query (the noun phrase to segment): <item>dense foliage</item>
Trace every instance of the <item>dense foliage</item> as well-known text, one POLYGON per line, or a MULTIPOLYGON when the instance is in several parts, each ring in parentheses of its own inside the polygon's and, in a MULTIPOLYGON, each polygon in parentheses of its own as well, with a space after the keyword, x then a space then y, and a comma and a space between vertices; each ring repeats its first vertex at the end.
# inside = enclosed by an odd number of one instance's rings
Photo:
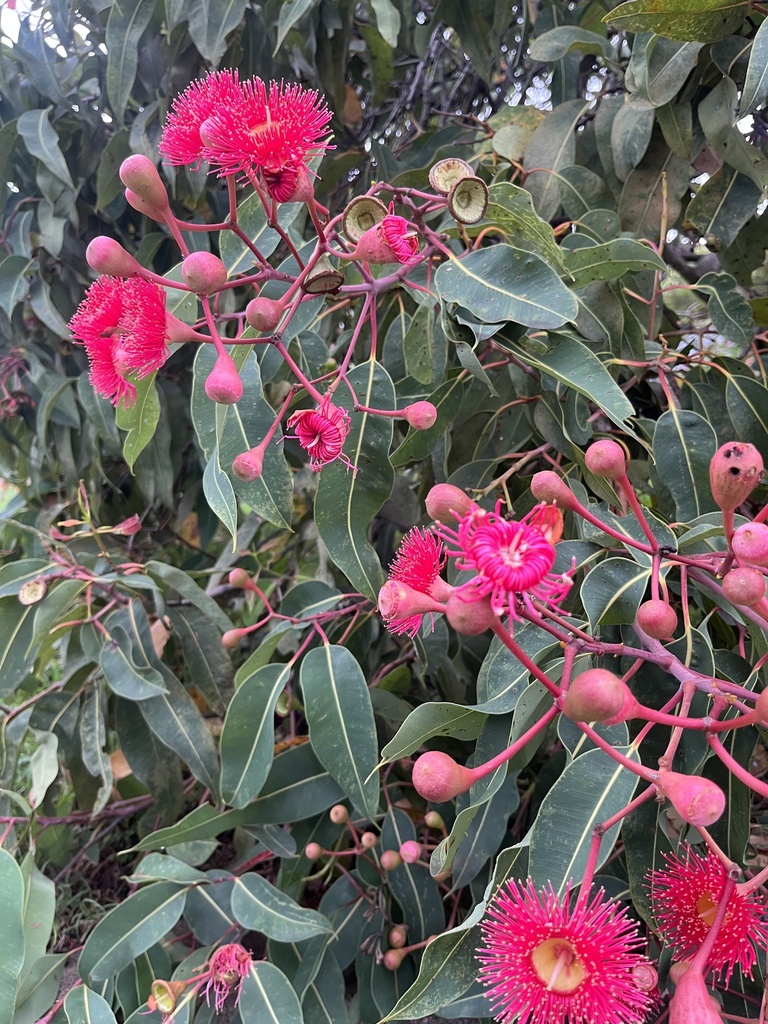
POLYGON ((761 460, 768 457, 768 287, 764 222, 768 11, 749 0, 646 0, 537 3, 385 0, 129 0, 116 4, 40 1, 18 14, 18 39, 1 39, 0 475, 17 488, 0 521, 0 952, 0 1024, 205 1022, 237 1005, 241 1020, 307 1024, 531 1014, 532 1024, 592 1012, 612 984, 619 996, 598 1008, 607 1022, 682 1021, 717 1019, 760 1020, 767 936, 759 890, 765 858, 764 664, 768 655, 766 499, 761 460), (269 115, 254 129, 227 99, 194 130, 214 167, 175 157, 166 126, 192 109, 174 98, 213 69, 237 69, 240 81, 287 82, 266 105, 302 104, 316 126, 272 167, 280 136, 269 115), (558 1005, 519 1002, 530 968, 518 941, 557 917, 579 964, 585 930, 602 934, 600 981, 564 983, 558 1005), (175 324, 150 353, 146 313, 157 300, 175 324), (701 879, 690 928, 677 894, 701 879))

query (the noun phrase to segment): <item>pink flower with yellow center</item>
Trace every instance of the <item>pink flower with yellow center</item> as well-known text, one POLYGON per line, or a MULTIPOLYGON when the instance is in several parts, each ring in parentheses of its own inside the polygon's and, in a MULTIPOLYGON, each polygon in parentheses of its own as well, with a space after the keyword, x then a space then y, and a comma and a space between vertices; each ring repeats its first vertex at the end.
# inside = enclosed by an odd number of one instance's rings
POLYGON ((223 108, 241 102, 241 90, 237 71, 225 70, 210 73, 203 79, 194 81, 180 94, 173 101, 164 126, 159 147, 161 153, 171 165, 196 165, 209 158, 200 131, 202 124, 223 108))
POLYGON ((209 1006, 212 992, 214 999, 214 1009, 217 1014, 221 1012, 230 993, 236 988, 237 994, 235 1002, 239 1000, 244 978, 249 974, 252 958, 248 950, 237 942, 220 946, 211 957, 208 966, 208 979, 204 989, 204 995, 209 1006))
POLYGON ((345 409, 333 405, 328 396, 313 410, 301 410, 293 414, 287 421, 288 428, 296 430, 294 435, 310 458, 309 466, 311 470, 318 471, 327 464, 339 458, 349 468, 351 464, 347 456, 343 452, 343 446, 350 429, 350 415, 345 409))
POLYGON ((409 265, 419 262, 419 245, 418 236, 405 218, 394 214, 394 205, 390 204, 389 212, 380 223, 380 229, 381 235, 396 257, 399 263, 409 265))
MULTIPOLYGON (((705 939, 715 917, 726 880, 726 870, 715 854, 708 850, 704 858, 687 845, 683 844, 684 859, 672 854, 664 854, 668 867, 650 872, 650 884, 654 913, 665 942, 676 947, 676 958, 683 959, 692 956, 705 939)), ((756 959, 753 943, 768 946, 768 929, 765 922, 764 903, 748 890, 749 883, 739 883, 731 896, 725 918, 708 959, 708 968, 724 977, 727 985, 735 963, 739 964, 744 974, 751 975, 756 959)))
POLYGON ((481 962, 480 979, 486 986, 500 1024, 639 1024, 654 1003, 647 990, 647 959, 637 951, 642 944, 635 925, 619 904, 605 899, 602 889, 590 901, 579 899, 571 910, 570 887, 560 901, 551 886, 537 894, 531 880, 523 887, 512 880, 497 894, 481 924, 483 939, 477 955, 481 962))
POLYGON ((379 605, 388 630, 395 635, 407 634, 413 638, 420 629, 425 611, 434 611, 434 602, 444 601, 454 590, 439 575, 446 561, 441 540, 433 531, 413 528, 404 538, 395 558, 389 568, 389 582, 380 590, 379 605), (419 595, 431 598, 429 602, 419 601, 419 595), (425 603, 433 606, 424 608, 425 603))
POLYGON ((162 289, 155 284, 138 277, 129 279, 101 276, 90 287, 69 325, 74 338, 84 345, 89 361, 91 382, 96 392, 116 404, 132 405, 135 400, 135 385, 125 378, 128 373, 140 378, 158 369, 168 357, 165 299, 162 289))
POLYGON ((520 521, 506 519, 500 514, 501 501, 493 513, 473 505, 459 521, 457 529, 438 524, 437 532, 447 544, 454 545, 458 550, 448 550, 449 556, 455 558, 457 569, 476 573, 474 577, 457 588, 470 599, 490 597, 492 610, 499 616, 507 614, 514 620, 520 621, 516 605, 518 600, 529 607, 534 598, 547 605, 556 605, 567 593, 572 581, 567 575, 557 575, 550 572, 555 560, 555 548, 549 537, 557 534, 557 522, 552 522, 551 506, 539 505, 520 521))

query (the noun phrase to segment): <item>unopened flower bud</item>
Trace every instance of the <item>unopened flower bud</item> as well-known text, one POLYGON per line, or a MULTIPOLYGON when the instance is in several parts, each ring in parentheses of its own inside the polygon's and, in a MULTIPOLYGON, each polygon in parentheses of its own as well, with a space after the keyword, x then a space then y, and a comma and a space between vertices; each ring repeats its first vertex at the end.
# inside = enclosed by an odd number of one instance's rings
POLYGON ((732 539, 732 549, 735 556, 741 561, 748 562, 763 566, 768 566, 768 526, 763 523, 750 523, 741 524, 734 532, 732 539))
POLYGON ((437 803, 443 803, 469 790, 475 780, 471 770, 459 764, 447 754, 437 751, 428 751, 417 759, 413 766, 412 781, 416 790, 426 800, 437 803))
POLYGON ((169 206, 168 196, 155 164, 146 156, 139 154, 133 154, 123 161, 119 170, 120 179, 124 186, 150 206, 159 211, 166 211, 169 206))
POLYGON ((133 256, 125 250, 119 242, 107 236, 97 236, 89 244, 86 250, 86 261, 91 268, 99 273, 122 278, 130 278, 138 275, 141 270, 141 266, 133 256))
POLYGON ((588 470, 595 475, 612 480, 617 480, 626 474, 626 453, 621 445, 610 439, 604 439, 590 444, 585 453, 585 463, 588 470))
POLYGON ((281 302, 262 296, 258 296, 247 304, 245 311, 246 320, 254 329, 262 333, 273 332, 277 327, 283 314, 284 308, 281 302))
POLYGON ((413 429, 418 430, 426 430, 432 427, 436 423, 438 413, 436 407, 431 403, 427 401, 419 401, 408 406, 403 409, 400 414, 413 429))
POLYGON ((310 842, 305 846, 304 853, 305 857, 311 861, 317 860, 322 854, 322 847, 316 842, 310 842))
POLYGON ((236 403, 242 398, 243 388, 242 382, 234 360, 226 353, 222 353, 217 357, 214 367, 205 382, 205 394, 214 402, 227 405, 236 403))
POLYGON ((161 223, 164 222, 169 211, 165 208, 156 206, 146 200, 129 188, 125 188, 125 195, 126 200, 132 208, 146 216, 161 223))
POLYGON ((475 599, 469 599, 467 594, 459 590, 451 593, 446 602, 445 613, 449 623, 459 634, 469 636, 481 635, 500 620, 491 607, 490 597, 475 599))
POLYGON ((676 612, 667 602, 659 599, 650 599, 639 606, 637 614, 637 624, 647 635, 654 639, 662 639, 671 637, 677 627, 678 619, 676 612))
POLYGON ((227 281, 227 270, 220 258, 210 252, 204 251, 197 251, 189 254, 183 261, 181 267, 182 280, 190 289, 198 294, 209 295, 220 290, 227 281))
POLYGON ((400 949, 390 949, 383 955, 383 963, 386 969, 391 971, 395 971, 400 967, 405 956, 400 949))
POLYGON ((722 581, 723 593, 730 603, 750 607, 758 604, 765 595, 766 584, 765 577, 756 569, 745 567, 741 567, 730 570, 722 581))
POLYGON ((407 943, 407 933, 405 927, 401 925, 397 925, 390 929, 387 937, 390 947, 394 949, 402 948, 407 943))
POLYGON ((656 784, 658 792, 670 801, 681 818, 688 823, 696 827, 700 826, 708 827, 718 820, 724 811, 726 802, 724 793, 714 782, 700 776, 686 775, 671 771, 661 771, 656 784))
POLYGON ((365 849, 371 849, 377 845, 378 841, 378 835, 369 831, 361 833, 360 840, 361 846, 365 849))
POLYGON ((432 520, 448 525, 452 524, 469 512, 474 503, 466 493, 454 485, 444 483, 433 486, 427 494, 425 503, 427 512, 432 520))
POLYGON ((559 475, 550 469, 536 473, 531 480, 530 489, 532 494, 537 500, 556 504, 562 509, 573 509, 579 507, 576 497, 559 475))
POLYGON ((329 817, 332 822, 339 825, 344 824, 349 820, 349 812, 347 807, 342 804, 337 804, 332 807, 329 812, 329 817))
POLYGON ((262 475, 264 452, 263 447, 259 445, 237 456, 234 460, 232 466, 233 473, 239 479, 245 481, 253 481, 257 479, 262 475))
POLYGON ((403 861, 408 864, 412 864, 417 862, 421 856, 421 847, 419 843, 413 840, 407 840, 400 845, 399 853, 403 861))
POLYGON ((587 722, 593 721, 608 725, 613 725, 633 717, 637 707, 637 702, 626 684, 615 674, 605 669, 595 668, 586 671, 572 680, 563 704, 563 711, 571 720, 587 722))
POLYGON ((759 452, 752 444, 740 442, 728 442, 717 450, 710 463, 710 481, 712 493, 716 503, 723 511, 732 511, 743 503, 761 479, 763 471, 763 461, 759 452))
POLYGON ((403 860, 400 854, 397 850, 386 850, 381 853, 379 860, 382 869, 386 871, 391 871, 398 867, 402 864, 403 860))
POLYGON ((248 630, 244 628, 237 628, 226 631, 222 636, 222 645, 227 649, 232 649, 237 646, 244 637, 248 635, 248 630))
POLYGON ((433 829, 441 830, 445 828, 445 824, 444 820, 439 812, 432 810, 425 813, 424 818, 424 822, 428 828, 433 829))
POLYGON ((722 1024, 723 1019, 719 1011, 719 1004, 713 999, 708 991, 701 971, 690 967, 681 975, 669 1006, 669 1024, 722 1024))
POLYGON ((386 620, 405 618, 414 615, 432 612, 443 612, 444 606, 428 595, 414 589, 406 584, 391 580, 382 586, 378 595, 378 607, 382 617, 386 620))

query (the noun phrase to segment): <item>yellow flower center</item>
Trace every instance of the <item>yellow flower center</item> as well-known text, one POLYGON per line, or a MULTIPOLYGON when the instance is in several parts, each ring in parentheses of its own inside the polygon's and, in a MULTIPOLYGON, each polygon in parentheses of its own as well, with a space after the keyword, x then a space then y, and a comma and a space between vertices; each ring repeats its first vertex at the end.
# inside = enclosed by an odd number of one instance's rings
POLYGON ((578 989, 585 979, 587 973, 584 963, 571 943, 564 938, 551 938, 540 943, 533 952, 532 959, 534 968, 539 978, 545 985, 548 991, 563 994, 568 994, 578 989))

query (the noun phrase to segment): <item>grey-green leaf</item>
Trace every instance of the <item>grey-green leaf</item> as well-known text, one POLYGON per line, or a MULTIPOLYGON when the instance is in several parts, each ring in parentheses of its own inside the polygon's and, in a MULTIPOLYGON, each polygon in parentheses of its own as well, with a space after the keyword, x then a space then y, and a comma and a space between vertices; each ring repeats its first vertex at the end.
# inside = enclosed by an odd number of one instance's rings
POLYGON ((299 941, 320 934, 332 933, 332 925, 324 916, 316 911, 299 906, 296 902, 261 876, 252 871, 235 879, 231 897, 232 913, 239 924, 245 928, 258 931, 279 942, 299 941))

